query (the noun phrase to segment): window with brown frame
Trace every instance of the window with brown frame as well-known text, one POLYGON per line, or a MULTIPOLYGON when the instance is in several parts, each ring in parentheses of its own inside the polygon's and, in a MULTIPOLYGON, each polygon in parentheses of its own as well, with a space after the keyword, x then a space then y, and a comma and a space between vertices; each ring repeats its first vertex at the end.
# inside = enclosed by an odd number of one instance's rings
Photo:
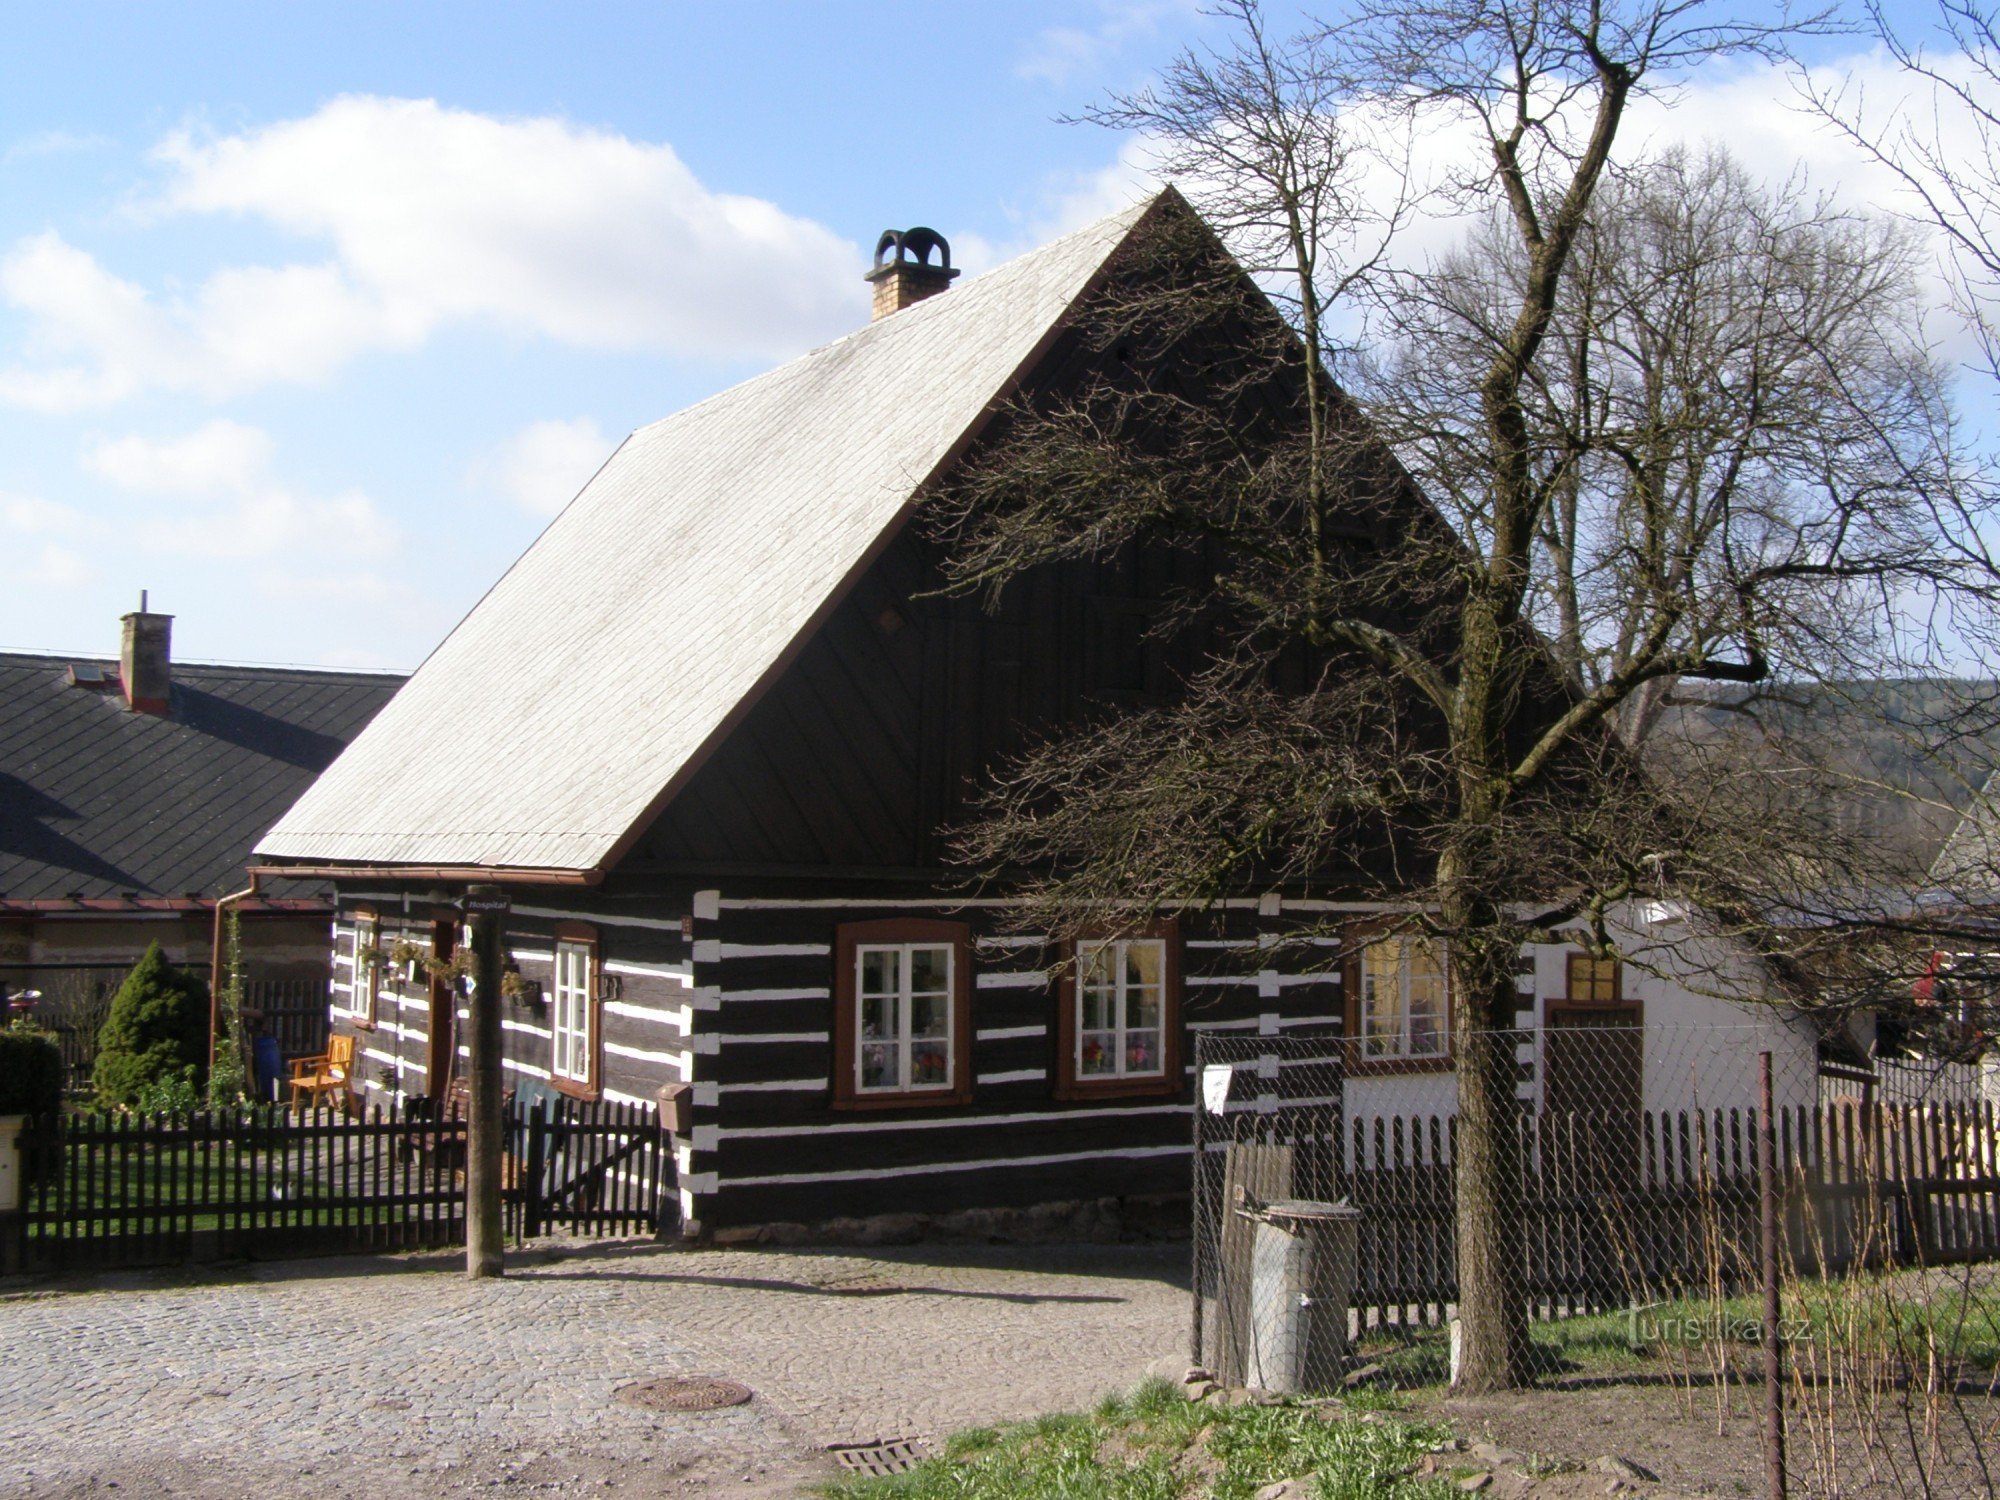
POLYGON ((1177 924, 1169 919, 1132 935, 1077 939, 1065 952, 1058 989, 1058 1066, 1055 1097, 1068 1098, 1173 1094, 1181 1090, 1181 959, 1177 924))
POLYGON ((972 984, 969 928, 965 924, 923 919, 890 919, 839 926, 835 944, 835 1009, 832 1096, 836 1108, 862 1109, 961 1104, 972 1098, 970 993, 972 984))
POLYGON ((1433 938, 1415 931, 1363 931, 1351 935, 1344 978, 1349 1070, 1355 1072, 1440 1071, 1450 1066, 1450 1000, 1448 974, 1441 945, 1433 938))
POLYGON ((551 1081, 558 1091, 591 1099, 599 1094, 601 1063, 601 1008, 597 935, 593 928, 566 924, 558 929, 554 952, 550 1013, 551 1033, 551 1081))
POLYGON ((375 1026, 381 966, 387 961, 381 950, 379 918, 373 912, 356 912, 354 920, 353 962, 347 1012, 357 1026, 366 1029, 375 1026))
POLYGON ((1623 1000, 1621 966, 1615 958, 1597 958, 1584 952, 1567 954, 1566 998, 1569 1003, 1600 1005, 1617 1003, 1623 1000))

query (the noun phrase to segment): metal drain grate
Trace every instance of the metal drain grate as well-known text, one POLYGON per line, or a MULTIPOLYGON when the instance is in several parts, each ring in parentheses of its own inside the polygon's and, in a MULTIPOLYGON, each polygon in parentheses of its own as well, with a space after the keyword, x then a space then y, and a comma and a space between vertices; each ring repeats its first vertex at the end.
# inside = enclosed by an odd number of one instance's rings
POLYGON ((885 1477, 908 1472, 931 1455, 921 1440, 914 1438, 899 1438, 864 1444, 831 1445, 827 1450, 843 1469, 863 1475, 885 1477))
POLYGON ((676 1377, 652 1380, 622 1387, 614 1393, 614 1398, 623 1403, 651 1410, 676 1411, 707 1411, 744 1404, 753 1398, 751 1389, 735 1381, 703 1377, 676 1377))

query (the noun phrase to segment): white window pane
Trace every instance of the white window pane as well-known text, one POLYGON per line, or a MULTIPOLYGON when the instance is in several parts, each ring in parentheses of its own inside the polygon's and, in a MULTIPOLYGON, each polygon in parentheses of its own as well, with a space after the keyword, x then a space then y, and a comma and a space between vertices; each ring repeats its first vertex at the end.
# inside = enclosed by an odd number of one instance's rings
POLYGON ((911 948, 909 956, 910 972, 910 989, 913 994, 947 994, 950 989, 951 949, 941 946, 911 948))
POLYGON ((921 1041, 912 1044, 910 1051, 911 1087, 937 1087, 949 1084, 949 1058, 947 1046, 937 1041, 921 1041))
POLYGON ((876 1043, 863 1046, 860 1053, 861 1087, 865 1089, 901 1087, 899 1060, 899 1049, 894 1043, 876 1043))
POLYGON ((1080 1038, 1078 1066, 1080 1074, 1089 1076, 1115 1075, 1118 1059, 1117 1035, 1115 1031, 1085 1032, 1080 1038))
POLYGON ((901 988, 901 951, 893 948, 863 948, 859 956, 860 975, 860 992, 864 995, 878 996, 896 994, 901 988))
POLYGON ((1117 968, 1115 945, 1102 943, 1079 945, 1079 983, 1089 986, 1107 988, 1115 984, 1117 968))
POLYGON ((894 996, 863 998, 860 1005, 861 1037, 864 1041, 895 1040, 899 1034, 899 1026, 897 1017, 898 1003, 894 996))
POLYGON ((1156 939, 1133 941, 1125 945, 1124 977, 1127 986, 1141 986, 1157 989, 1161 983, 1164 954, 1164 943, 1156 939))
POLYGON ((1125 1074, 1158 1074, 1164 1069, 1160 1034, 1158 1029, 1128 1032, 1123 1053, 1125 1074))
POLYGON ((1403 944, 1401 938, 1385 938, 1369 944, 1363 951, 1362 976, 1361 1026, 1365 1055, 1372 1057, 1393 1057, 1402 1051, 1404 1029, 1402 972, 1403 944))
POLYGON ((1411 1055, 1430 1056, 1439 1055, 1444 1051, 1445 1021, 1445 994, 1441 976, 1413 974, 1409 988, 1410 1036, 1411 1055))
POLYGON ((911 1007, 912 1016, 910 1033, 913 1038, 945 1038, 949 1036, 950 1024, 950 1002, 946 996, 912 996, 911 1007))

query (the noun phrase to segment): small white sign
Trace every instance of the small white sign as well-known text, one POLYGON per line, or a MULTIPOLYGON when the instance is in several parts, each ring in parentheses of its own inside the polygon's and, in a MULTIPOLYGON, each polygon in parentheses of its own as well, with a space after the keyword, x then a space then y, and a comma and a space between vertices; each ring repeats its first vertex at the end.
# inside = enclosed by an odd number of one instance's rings
POLYGON ((1225 1112, 1233 1070, 1232 1064, 1210 1064, 1203 1068, 1201 1076, 1201 1088, 1204 1105, 1208 1112, 1219 1115, 1225 1112))

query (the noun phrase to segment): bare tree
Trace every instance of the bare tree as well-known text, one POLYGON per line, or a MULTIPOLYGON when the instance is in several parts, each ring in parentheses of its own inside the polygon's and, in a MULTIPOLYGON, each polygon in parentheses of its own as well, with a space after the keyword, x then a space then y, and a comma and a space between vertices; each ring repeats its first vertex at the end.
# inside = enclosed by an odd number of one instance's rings
POLYGON ((1905 212, 1943 237, 1945 272, 1956 309, 1976 336, 1985 373, 2000 381, 2000 12, 1980 0, 1937 0, 1929 29, 1898 19, 1877 2, 1867 7, 1876 34, 1914 88, 1911 98, 1872 99, 1853 81, 1828 85, 1803 72, 1799 87, 1809 106, 1900 180, 1909 193, 1905 212))
MULTIPOLYGON (((1693 796, 1644 772, 1614 730, 1643 731, 1674 682, 1752 683, 1906 647, 1911 591, 1978 590, 1976 521, 1942 496, 1950 428, 1936 374, 1902 322, 1905 243, 1876 223, 1837 215, 1796 190, 1767 195, 1721 159, 1624 164, 1616 149, 1630 100, 1704 60, 1779 48, 1788 30, 1688 0, 1360 0, 1340 23, 1276 42, 1252 0, 1232 0, 1233 42, 1177 61, 1154 89, 1118 100, 1093 118, 1156 136, 1199 207, 1240 242, 1276 305, 1189 219, 1163 213, 1084 322, 1107 372, 1060 400, 1022 407, 929 512, 957 587, 992 591, 1055 559, 1109 556, 1143 538, 1199 552, 1208 578, 1157 629, 1200 628, 1209 656, 1177 705, 1121 715, 1027 755, 960 843, 974 866, 1022 880, 1024 921, 1071 933, 1121 908, 1138 920, 1260 882, 1333 885, 1396 905, 1449 955, 1458 1093, 1457 1264, 1465 1388, 1507 1388, 1528 1372, 1524 1253, 1505 1195, 1521 1164, 1512 1037, 1521 945, 1578 926, 1602 948, 1608 909, 1672 876, 1747 911, 1773 862, 1712 785, 1693 796), (1419 192, 1398 139, 1448 126, 1470 130, 1481 159, 1439 185, 1482 226, 1461 252, 1411 272, 1384 253, 1419 192), (1360 361, 1328 331, 1334 293, 1364 309, 1376 359, 1360 361)), ((1799 874, 1809 851, 1788 845, 1780 865, 1799 874)))

